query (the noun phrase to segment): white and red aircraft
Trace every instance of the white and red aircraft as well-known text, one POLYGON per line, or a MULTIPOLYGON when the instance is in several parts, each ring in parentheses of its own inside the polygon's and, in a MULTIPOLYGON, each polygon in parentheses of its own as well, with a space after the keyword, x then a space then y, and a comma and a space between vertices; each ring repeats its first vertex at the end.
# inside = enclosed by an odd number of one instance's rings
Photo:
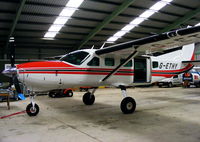
POLYGON ((92 86, 93 90, 84 94, 83 101, 86 105, 91 105, 94 103, 95 99, 94 93, 97 87, 103 85, 120 87, 124 98, 121 103, 121 109, 123 113, 134 113, 136 106, 136 102, 132 97, 128 97, 126 91, 126 86, 143 85, 152 83, 190 70, 194 66, 189 62, 186 64, 182 64, 182 61, 188 61, 194 60, 194 52, 195 44, 193 43, 200 41, 200 26, 176 30, 165 33, 123 43, 100 49, 87 49, 75 51, 67 54, 57 61, 49 61, 31 62, 17 65, 14 69, 5 70, 3 74, 16 74, 20 82, 21 82, 30 90, 31 102, 26 108, 28 115, 33 116, 37 115, 39 111, 39 106, 35 103, 33 98, 37 92, 46 91, 84 86, 92 86), (164 54, 157 56, 153 56, 153 52, 163 52, 164 54), (174 47, 180 47, 177 49, 174 47))

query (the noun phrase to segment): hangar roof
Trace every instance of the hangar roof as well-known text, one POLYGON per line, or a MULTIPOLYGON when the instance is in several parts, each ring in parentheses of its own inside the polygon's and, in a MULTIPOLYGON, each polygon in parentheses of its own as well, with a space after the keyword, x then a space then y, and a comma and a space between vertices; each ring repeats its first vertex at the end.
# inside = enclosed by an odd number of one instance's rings
MULTIPOLYGON (((47 40, 43 37, 58 16, 62 9, 66 7, 67 0, 0 0, 0 46, 2 54, 6 52, 10 37, 14 37, 15 41, 15 48, 43 48, 64 49, 68 51, 84 48, 91 48, 93 45, 98 48, 118 31, 122 29, 127 24, 137 17, 154 4, 160 0, 85 0, 70 18, 64 25, 53 40, 47 40)), ((200 0, 174 0, 164 7, 138 25, 114 42, 119 43, 143 37, 158 33, 165 32, 176 28, 185 27, 189 25, 193 26, 200 22, 200 0)))

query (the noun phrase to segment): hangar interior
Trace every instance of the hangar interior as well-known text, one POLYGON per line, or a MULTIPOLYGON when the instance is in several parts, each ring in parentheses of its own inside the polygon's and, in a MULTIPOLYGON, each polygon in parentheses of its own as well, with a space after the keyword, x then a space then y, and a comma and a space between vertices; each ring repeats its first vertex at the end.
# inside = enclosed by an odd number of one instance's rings
MULTIPOLYGON (((0 0, 0 61, 1 59, 0 68, 3 71, 5 63, 9 63, 11 46, 14 48, 16 63, 26 62, 32 60, 41 60, 48 59, 50 57, 60 56, 75 50, 80 49, 95 48, 99 48, 105 44, 105 47, 111 45, 165 32, 175 29, 199 24, 200 14, 199 15, 200 7, 199 0, 184 1, 180 0, 165 0, 161 1, 157 0, 100 0, 92 0, 78 1, 75 5, 67 6, 68 0, 61 0, 57 1, 51 0, 0 0), (68 10, 68 14, 62 14, 63 10, 68 10), (76 4, 79 3, 82 2, 80 6, 76 4)), ((199 57, 200 49, 196 49, 196 57, 199 57)), ((5 79, 1 74, 1 78, 5 79)))
MULTIPOLYGON (((0 71, 4 70, 6 64, 10 64, 10 58, 14 58, 16 64, 32 61, 51 60, 73 51, 81 49, 100 48, 142 38, 171 31, 177 29, 200 25, 200 0, 0 0, 0 71)), ((107 89, 101 90, 96 94, 99 100, 94 108, 82 105, 80 94, 82 93, 77 92, 78 95, 73 98, 64 98, 52 100, 42 96, 37 100, 43 109, 41 115, 34 118, 29 118, 25 115, 18 115, 23 113, 25 103, 13 102, 9 113, 5 111, 0 112, 0 116, 8 116, 11 118, 0 120, 1 133, 0 141, 4 142, 13 141, 12 136, 15 136, 15 141, 27 140, 35 142, 44 141, 54 142, 66 140, 66 138, 70 141, 90 141, 95 142, 112 141, 116 141, 169 142, 189 142, 187 141, 199 142, 200 125, 199 120, 199 88, 193 88, 190 90, 182 90, 182 88, 147 88, 146 90, 142 88, 131 89, 129 93, 135 95, 136 99, 140 100, 138 108, 134 115, 124 115, 116 110, 119 106, 117 105, 120 99, 115 94, 121 94, 115 89, 111 88, 107 90, 110 94, 101 98, 107 89), (17 110, 19 112, 15 118, 8 115, 11 111, 15 115, 17 110), (146 98, 140 94, 149 94, 146 98)), ((196 59, 200 61, 200 44, 196 43, 195 55, 196 59)), ((8 78, 0 74, 0 82, 10 81, 8 78)), ((30 100, 25 100, 26 103, 30 100)))
MULTIPOLYGON (((51 0, 0 0, 0 59, 7 59, 9 54, 9 40, 14 38, 15 54, 16 59, 43 59, 47 57, 62 55, 71 51, 79 49, 90 48, 94 45, 94 48, 100 48, 104 43, 109 41, 108 39, 113 36, 118 32, 117 36, 119 37, 113 44, 115 44, 140 38, 159 33, 165 32, 182 27, 193 26, 199 23, 200 15, 199 13, 200 9, 200 5, 199 0, 184 1, 182 0, 164 0, 160 2, 160 8, 149 9, 160 0, 85 0, 77 9, 70 8, 74 13, 66 15, 61 14, 62 10, 67 7, 66 5, 69 0, 61 0, 57 1, 51 0), (44 35, 49 31, 53 34, 57 33, 56 36, 52 38, 44 35), (131 22, 133 22, 131 28, 122 29, 131 22), (58 29, 50 29, 54 22, 58 29), (133 20, 139 17, 141 18, 134 24, 133 20), (60 16, 62 19, 58 22, 54 21, 60 16), (143 13, 147 10, 146 14, 143 13)), ((106 46, 110 45, 111 43, 107 43, 106 46)))

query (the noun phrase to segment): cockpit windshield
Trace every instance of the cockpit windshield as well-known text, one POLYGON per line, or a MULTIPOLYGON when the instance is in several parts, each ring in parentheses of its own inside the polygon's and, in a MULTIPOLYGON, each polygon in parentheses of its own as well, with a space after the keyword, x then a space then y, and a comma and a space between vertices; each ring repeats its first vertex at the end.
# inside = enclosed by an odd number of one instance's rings
POLYGON ((84 51, 76 51, 78 52, 73 52, 66 55, 61 58, 60 60, 63 61, 73 64, 77 65, 81 65, 89 56, 89 53, 84 51))

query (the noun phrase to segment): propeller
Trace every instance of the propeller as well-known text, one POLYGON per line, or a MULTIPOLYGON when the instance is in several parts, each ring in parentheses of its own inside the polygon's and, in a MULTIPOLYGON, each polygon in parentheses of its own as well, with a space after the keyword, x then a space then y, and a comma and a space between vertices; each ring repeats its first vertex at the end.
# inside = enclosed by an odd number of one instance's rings
POLYGON ((24 93, 23 95, 21 88, 20 87, 19 81, 17 77, 17 70, 15 66, 15 48, 13 43, 10 43, 10 58, 11 68, 7 69, 5 69, 2 73, 6 76, 11 77, 10 84, 10 86, 13 85, 15 86, 16 91, 18 94, 18 98, 22 100, 26 100, 25 99, 24 93))

